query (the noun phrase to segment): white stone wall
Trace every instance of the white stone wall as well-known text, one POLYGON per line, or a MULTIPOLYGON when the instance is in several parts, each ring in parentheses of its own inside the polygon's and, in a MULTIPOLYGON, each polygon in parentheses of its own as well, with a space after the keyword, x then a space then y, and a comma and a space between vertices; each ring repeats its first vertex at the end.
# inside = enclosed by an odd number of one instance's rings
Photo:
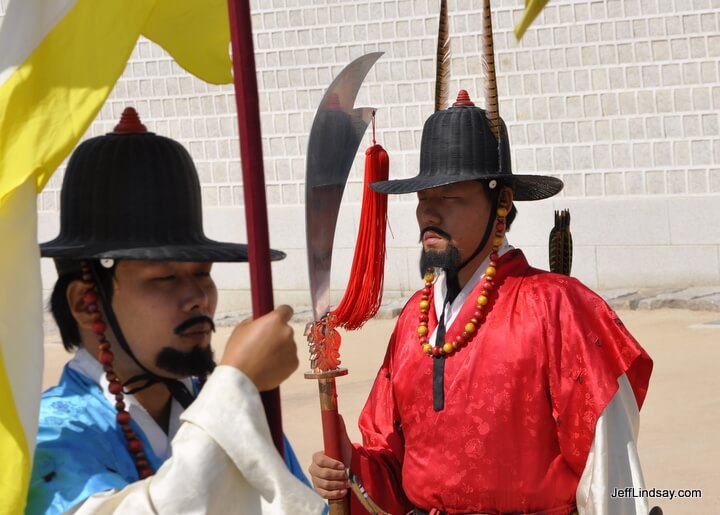
MULTIPOLYGON (((557 199, 519 205, 520 215, 509 236, 512 244, 523 247, 537 266, 547 267, 546 245, 554 208, 571 208, 576 253, 573 273, 595 289, 629 286, 666 286, 720 283, 720 0, 552 0, 519 44, 511 30, 521 15, 524 0, 494 0, 493 9, 501 114, 509 126, 515 172, 552 174, 565 180, 565 190, 557 199)), ((252 6, 272 246, 288 251, 288 259, 273 266, 277 301, 308 304, 304 232, 304 154, 315 109, 332 78, 351 60, 372 50, 385 52, 368 76, 357 104, 378 107, 378 139, 391 155, 391 177, 398 178, 416 174, 422 123, 432 113, 438 0, 348 1, 254 0, 252 6)), ((180 140, 194 156, 202 182, 207 233, 215 238, 245 240, 241 173, 232 87, 209 86, 186 74, 155 44, 141 39, 123 75, 87 136, 109 132, 125 106, 135 105, 149 129, 180 140)), ((480 105, 484 83, 480 58, 481 0, 450 1, 452 62, 451 92, 464 87, 480 105)), ((413 196, 392 197, 386 288, 387 298, 407 295, 420 285, 416 262, 418 249, 413 196)), ((332 287, 339 290, 344 287, 351 258, 362 183, 361 153, 350 176, 337 237, 332 287)), ((248 282, 246 265, 219 265, 217 276, 229 309, 244 306, 248 282)), ((42 242, 56 234, 61 168, 38 198, 42 242)), ((49 262, 43 266, 47 283, 54 277, 49 262)), ((0 21, 8 1, 0 0, 0 21)))

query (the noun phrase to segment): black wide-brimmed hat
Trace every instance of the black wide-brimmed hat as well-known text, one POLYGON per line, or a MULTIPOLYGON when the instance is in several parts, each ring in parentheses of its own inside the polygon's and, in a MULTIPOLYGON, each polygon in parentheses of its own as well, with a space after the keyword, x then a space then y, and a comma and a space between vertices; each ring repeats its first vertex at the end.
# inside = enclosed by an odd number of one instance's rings
POLYGON ((562 190, 563 183, 559 178, 536 175, 516 175, 512 173, 509 143, 504 122, 500 119, 500 146, 487 121, 485 111, 472 103, 466 91, 461 90, 455 103, 450 108, 437 111, 427 119, 423 130, 420 152, 420 167, 418 175, 412 178, 374 182, 369 186, 377 192, 392 194, 403 194, 466 181, 495 179, 512 187, 514 200, 538 200, 550 197, 562 190))
MULTIPOLYGON (((129 259, 216 262, 243 262, 248 260, 248 249, 246 244, 218 242, 207 238, 203 232, 201 196, 198 175, 190 155, 181 144, 171 139, 148 132, 140 122, 134 109, 127 108, 114 132, 85 141, 72 154, 62 183, 60 234, 53 240, 40 245, 42 256, 60 259, 129 259)), ((272 250, 270 259, 277 260, 286 257, 283 252, 272 250)))

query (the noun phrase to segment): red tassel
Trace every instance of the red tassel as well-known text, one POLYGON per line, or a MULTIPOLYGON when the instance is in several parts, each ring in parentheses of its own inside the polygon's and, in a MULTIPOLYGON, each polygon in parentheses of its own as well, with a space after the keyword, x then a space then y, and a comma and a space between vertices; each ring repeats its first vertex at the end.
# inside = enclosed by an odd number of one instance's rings
POLYGON ((335 316, 337 325, 348 330, 358 329, 366 322, 377 314, 382 298, 386 244, 385 239, 387 223, 387 195, 378 193, 368 188, 371 182, 387 180, 389 171, 389 156, 380 144, 375 144, 373 133, 373 145, 366 150, 364 185, 361 215, 355 251, 349 281, 343 299, 331 314, 335 316))

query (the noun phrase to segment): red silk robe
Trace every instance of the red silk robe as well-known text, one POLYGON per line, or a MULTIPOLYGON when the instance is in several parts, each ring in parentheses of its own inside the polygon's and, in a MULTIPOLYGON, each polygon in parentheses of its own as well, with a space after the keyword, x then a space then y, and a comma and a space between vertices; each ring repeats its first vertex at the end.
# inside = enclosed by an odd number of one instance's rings
MULTIPOLYGON (((495 300, 485 320, 467 346, 445 360, 445 409, 433 411, 432 386, 433 360, 422 351, 417 334, 420 291, 411 298, 398 320, 384 360, 359 421, 364 443, 354 449, 351 468, 371 496, 386 512, 404 514, 414 506, 427 510, 434 508, 451 513, 569 513, 575 505, 576 490, 593 440, 597 420, 618 389, 617 377, 627 374, 639 407, 644 402, 653 362, 605 302, 575 279, 534 269, 518 249, 501 256, 497 267, 495 300)), ((481 280, 446 333, 446 341, 452 341, 472 316, 481 287, 481 280)), ((430 308, 429 335, 437 324, 437 314, 430 308)), ((364 513, 358 502, 353 499, 352 513, 364 513)))

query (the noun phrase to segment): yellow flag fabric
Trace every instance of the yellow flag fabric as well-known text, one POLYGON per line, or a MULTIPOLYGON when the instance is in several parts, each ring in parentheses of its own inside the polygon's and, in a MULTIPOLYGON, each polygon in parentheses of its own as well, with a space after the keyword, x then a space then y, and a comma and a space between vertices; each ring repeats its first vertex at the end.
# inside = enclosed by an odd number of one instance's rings
POLYGON ((36 194, 33 182, 29 180, 13 192, 0 206, 0 234, 2 238, 2 250, 0 254, 0 356, 0 457, 0 515, 22 513, 25 501, 26 489, 30 474, 30 462, 29 457, 34 443, 26 440, 26 435, 35 436, 38 419, 37 409, 41 386, 43 365, 42 342, 42 315, 41 288, 35 205, 36 194))
POLYGON ((157 2, 152 13, 143 26, 142 34, 167 50, 180 65, 189 72, 207 82, 214 84, 232 84, 231 61, 229 55, 230 31, 227 0, 165 0, 157 2))
POLYGON ((515 33, 517 40, 520 40, 523 36, 525 32, 548 2, 548 0, 525 0, 525 8, 523 16, 520 22, 515 26, 515 33))
POLYGON ((0 515, 23 513, 36 433, 42 373, 42 314, 39 257, 37 241, 36 192, 41 190, 55 170, 75 146, 99 111, 123 70, 139 36, 143 34, 163 46, 186 70, 211 83, 228 83, 232 81, 229 47, 230 36, 226 0, 53 0, 13 0, 8 7, 0 28, 0 220, 0 467, 0 515))

